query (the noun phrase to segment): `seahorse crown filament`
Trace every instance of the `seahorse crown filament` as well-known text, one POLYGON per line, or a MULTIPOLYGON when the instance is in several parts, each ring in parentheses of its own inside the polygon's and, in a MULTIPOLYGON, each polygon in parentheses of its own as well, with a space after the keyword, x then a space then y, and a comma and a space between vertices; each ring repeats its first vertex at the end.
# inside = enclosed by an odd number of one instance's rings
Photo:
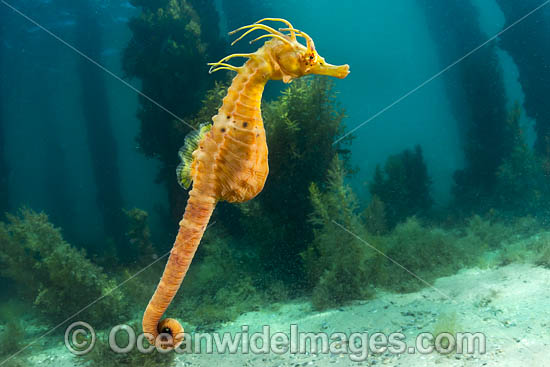
POLYGON ((232 202, 242 202, 252 199, 263 189, 268 173, 268 152, 260 107, 265 84, 270 80, 281 80, 288 83, 294 79, 311 74, 317 74, 345 78, 349 72, 349 65, 336 66, 329 64, 317 53, 313 40, 305 33, 295 28, 287 20, 276 18, 265 18, 251 25, 244 26, 229 34, 245 31, 232 45, 256 30, 267 31, 250 43, 266 38, 272 38, 254 53, 230 55, 211 65, 210 73, 224 69, 237 72, 217 114, 213 118, 212 126, 202 126, 199 133, 194 133, 179 152, 183 162, 178 168, 178 180, 182 186, 187 187, 193 182, 186 209, 169 259, 156 291, 148 305, 143 318, 143 328, 150 341, 158 345, 160 333, 164 339, 160 341, 164 348, 173 348, 183 341, 183 328, 175 319, 166 319, 159 321, 175 295, 187 271, 217 202, 221 200, 232 202), (229 60, 237 57, 248 58, 244 65, 239 67, 229 64, 229 60), (268 21, 283 22, 285 27, 278 30, 263 24, 268 21), (305 46, 297 41, 297 36, 306 40, 305 46))

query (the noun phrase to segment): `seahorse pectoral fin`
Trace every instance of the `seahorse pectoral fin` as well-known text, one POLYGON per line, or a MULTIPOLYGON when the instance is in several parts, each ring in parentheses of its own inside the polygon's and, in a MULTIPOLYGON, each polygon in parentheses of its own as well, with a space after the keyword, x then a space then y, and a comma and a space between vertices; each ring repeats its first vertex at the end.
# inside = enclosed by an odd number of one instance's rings
POLYGON ((178 152, 181 162, 176 169, 177 180, 181 187, 188 190, 193 180, 193 174, 192 170, 193 164, 193 153, 197 148, 200 142, 211 129, 212 125, 210 124, 202 124, 197 131, 192 131, 186 136, 184 144, 178 152))

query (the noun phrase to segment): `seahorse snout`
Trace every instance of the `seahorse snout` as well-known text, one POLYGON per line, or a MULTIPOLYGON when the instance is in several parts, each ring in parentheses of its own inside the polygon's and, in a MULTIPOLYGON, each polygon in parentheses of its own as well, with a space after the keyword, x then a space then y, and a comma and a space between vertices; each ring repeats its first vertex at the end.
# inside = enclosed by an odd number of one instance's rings
POLYGON ((319 63, 312 67, 310 71, 311 74, 325 75, 342 79, 346 77, 350 72, 350 68, 348 64, 342 65, 338 65, 340 66, 324 63, 319 63))

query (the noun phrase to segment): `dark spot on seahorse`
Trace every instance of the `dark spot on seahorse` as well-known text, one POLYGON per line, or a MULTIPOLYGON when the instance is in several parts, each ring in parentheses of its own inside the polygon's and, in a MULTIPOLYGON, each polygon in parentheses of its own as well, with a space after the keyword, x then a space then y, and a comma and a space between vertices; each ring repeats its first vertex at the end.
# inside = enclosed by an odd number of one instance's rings
POLYGON ((246 127, 248 126, 248 122, 243 122, 243 127, 247 128, 246 127))
POLYGON ((221 132, 225 132, 227 130, 225 128, 221 128, 221 132))
POLYGON ((256 137, 259 137, 259 133, 258 134, 257 132, 256 137))
POLYGON ((227 115, 227 119, 230 119, 231 118, 230 115, 227 115))

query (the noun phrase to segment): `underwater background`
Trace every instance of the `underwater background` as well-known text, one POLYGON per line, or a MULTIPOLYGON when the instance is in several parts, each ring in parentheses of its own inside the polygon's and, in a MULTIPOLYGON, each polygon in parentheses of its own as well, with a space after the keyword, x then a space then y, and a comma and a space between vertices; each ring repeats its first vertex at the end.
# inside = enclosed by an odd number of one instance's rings
POLYGON ((223 365, 392 365, 545 366, 550 348, 550 110, 550 1, 537 0, 269 1, 235 0, 0 0, 0 366, 223 365), (139 331, 142 314, 159 281, 189 195, 176 182, 179 149, 189 132, 215 115, 234 74, 224 71, 209 75, 207 64, 235 52, 254 52, 261 44, 237 43, 227 32, 266 17, 283 17, 312 36, 321 55, 334 64, 350 64, 351 74, 343 80, 314 76, 287 83, 269 82, 261 104, 269 150, 270 172, 263 192, 246 204, 219 203, 187 276, 168 312, 184 322, 186 331, 234 331, 247 322, 253 330, 267 324, 287 328, 296 322, 309 330, 353 330, 449 333, 480 328, 488 339, 486 354, 433 353, 427 357, 373 353, 359 363, 339 354, 228 355, 116 354, 106 348, 108 329, 125 322, 139 331), (100 337, 93 351, 82 356, 73 355, 63 344, 65 327, 78 319, 93 325, 100 337))

